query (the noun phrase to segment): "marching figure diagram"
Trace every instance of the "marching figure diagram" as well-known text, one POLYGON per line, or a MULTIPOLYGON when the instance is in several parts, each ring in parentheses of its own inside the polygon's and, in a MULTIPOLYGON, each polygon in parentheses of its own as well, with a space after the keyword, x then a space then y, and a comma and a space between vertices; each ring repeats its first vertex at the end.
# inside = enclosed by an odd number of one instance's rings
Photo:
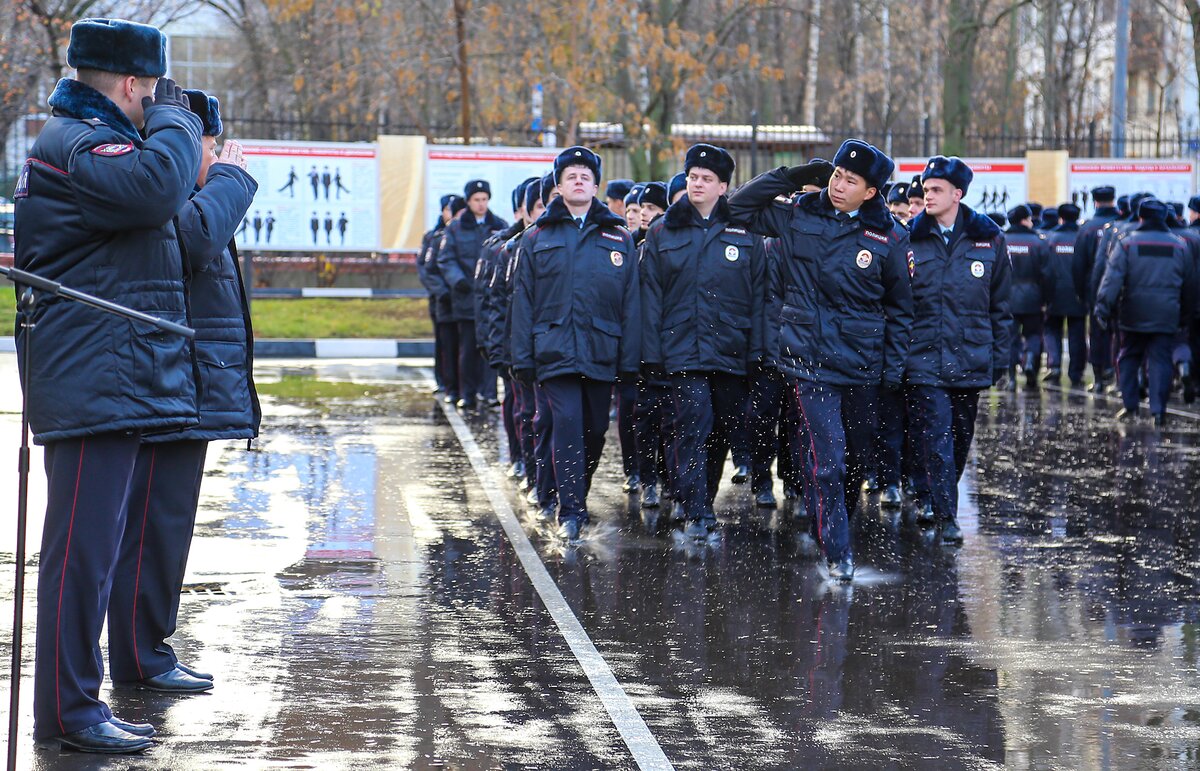
POLYGON ((275 222, 275 219, 272 211, 268 211, 265 223, 265 239, 267 244, 271 244, 271 239, 275 222))
POLYGON ((330 197, 330 190, 332 183, 332 178, 328 166, 325 166, 321 178, 321 183, 324 189, 324 196, 326 201, 328 201, 330 197))
POLYGON ((339 167, 335 171, 334 181, 336 190, 336 198, 340 200, 340 193, 343 192, 350 194, 349 189, 344 186, 342 182, 342 177, 339 167))
POLYGON ((252 221, 255 237, 255 243, 257 244, 260 242, 263 225, 263 220, 260 211, 256 210, 252 221))
POLYGON ((1004 211, 1010 198, 1007 187, 1001 188, 999 187, 993 188, 989 194, 987 187, 982 189, 981 197, 977 208, 983 211, 995 210, 1004 211))
POLYGON ((337 222, 337 227, 340 238, 340 245, 344 246, 348 222, 345 212, 342 212, 337 222))
POLYGON ((249 225, 249 220, 247 217, 243 217, 241 225, 235 235, 235 238, 243 238, 249 225))
POLYGON ((327 244, 331 245, 331 236, 334 225, 334 222, 330 212, 327 212, 324 220, 324 228, 326 236, 326 240, 327 244))
POLYGON ((312 234, 313 244, 318 245, 318 235, 320 228, 320 221, 317 212, 313 210, 310 222, 310 227, 312 234))
POLYGON ((290 192, 290 197, 295 198, 294 184, 298 179, 294 166, 292 166, 289 171, 288 179, 284 186, 283 186, 277 191, 281 193, 286 190, 290 192))
POLYGON ((314 164, 311 170, 308 174, 312 188, 314 200, 315 201, 319 200, 319 189, 321 176, 314 164))

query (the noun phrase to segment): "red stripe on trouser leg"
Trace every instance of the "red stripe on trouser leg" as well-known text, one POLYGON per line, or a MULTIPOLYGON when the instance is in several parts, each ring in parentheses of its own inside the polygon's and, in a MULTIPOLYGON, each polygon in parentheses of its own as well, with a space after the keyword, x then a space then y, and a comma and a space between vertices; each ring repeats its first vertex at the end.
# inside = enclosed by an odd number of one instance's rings
POLYGON ((60 583, 57 611, 55 646, 55 676, 56 714, 61 733, 66 733, 62 720, 60 676, 61 624, 63 592, 65 585, 66 575, 79 490, 81 482, 83 461, 86 439, 80 439, 80 452, 75 489, 73 499, 71 515, 69 521, 67 537, 60 583))
POLYGON ((817 476, 817 468, 818 462, 811 424, 804 409, 799 383, 795 387, 797 404, 810 441, 810 453, 812 457, 811 473, 817 500, 818 536, 822 541, 823 547, 823 498, 817 476))
POLYGON ((134 657, 140 679, 144 677, 141 667, 137 641, 137 602, 140 583, 140 575, 150 500, 156 454, 156 448, 152 448, 146 491, 143 516, 143 521, 139 540, 138 555, 138 561, 135 576, 131 614, 131 629, 134 657))

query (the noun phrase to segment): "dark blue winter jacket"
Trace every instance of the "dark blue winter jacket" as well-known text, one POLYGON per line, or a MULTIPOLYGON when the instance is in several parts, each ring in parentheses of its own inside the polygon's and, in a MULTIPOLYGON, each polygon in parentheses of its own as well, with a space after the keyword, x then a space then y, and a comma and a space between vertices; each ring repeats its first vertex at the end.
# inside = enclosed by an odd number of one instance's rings
POLYGON ((1010 298, 1011 311, 1013 315, 1039 315, 1043 313, 1051 292, 1050 264, 1046 236, 1022 225, 1012 225, 1004 235, 1012 266, 1012 282, 1010 298))
POLYGON ((1079 238, 1080 228, 1077 223, 1063 223, 1050 231, 1047 235, 1052 290, 1047 307, 1047 314, 1051 316, 1072 317, 1083 317, 1088 313, 1082 298, 1078 295, 1074 278, 1074 267, 1076 263, 1076 245, 1079 238))
POLYGON ((1190 321, 1194 299, 1194 268, 1188 248, 1182 238, 1169 232, 1161 223, 1145 223, 1116 237, 1097 295, 1095 316, 1115 322, 1122 332, 1172 334, 1190 321))
POLYGON ((488 211, 482 223, 478 223, 468 208, 446 226, 437 255, 437 264, 442 278, 450 291, 451 307, 451 316, 444 321, 474 321, 475 313, 473 289, 475 269, 483 244, 491 235, 508 227, 507 222, 488 211))
MULTIPOLYGON (((178 323, 187 323, 181 256, 173 218, 187 201, 195 185, 200 165, 201 120, 185 107, 151 105, 146 111, 144 138, 110 99, 76 80, 62 80, 49 99, 54 112, 34 144, 15 189, 15 266, 80 290, 178 323)), ((184 338, 60 298, 42 296, 35 307, 31 359, 18 358, 36 442, 43 443, 114 431, 154 432, 178 429, 197 423, 196 389, 190 343, 184 338)), ((17 329, 19 352, 25 330, 17 329)))

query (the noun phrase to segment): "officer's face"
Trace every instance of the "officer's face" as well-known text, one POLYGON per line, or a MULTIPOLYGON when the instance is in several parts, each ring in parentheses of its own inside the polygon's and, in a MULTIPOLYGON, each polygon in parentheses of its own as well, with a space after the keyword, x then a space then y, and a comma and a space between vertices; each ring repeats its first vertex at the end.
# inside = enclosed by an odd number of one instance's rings
POLYGON ((828 190, 830 199, 836 209, 845 212, 854 212, 861 208, 862 204, 874 197, 877 193, 877 188, 869 186, 864 178, 839 166, 835 170, 831 177, 828 190))
POLYGON ((909 204, 902 202, 894 202, 889 205, 889 207, 893 215, 902 219, 907 219, 909 215, 909 204))
POLYGON ((727 191, 728 185, 720 180, 712 170, 694 167, 688 171, 687 182, 687 194, 690 202, 695 206, 703 206, 707 204, 714 203, 727 191))
POLYGON ((449 205, 448 205, 442 209, 442 219, 443 223, 448 223, 452 219, 453 215, 452 211, 449 205))
POLYGON ((630 230, 637 230, 640 226, 641 222, 640 205, 631 203, 625 207, 625 218, 627 226, 630 230))
POLYGON ((612 213, 617 216, 623 218, 625 217, 625 206, 624 199, 606 198, 606 204, 612 213))
POLYGON ((1189 224, 1194 223, 1200 218, 1200 214, 1194 211, 1189 209, 1187 212, 1188 220, 1189 224))
POLYGON ((479 192, 472 194, 468 200, 468 207, 476 218, 481 218, 487 214, 490 201, 490 196, 486 193, 479 192))
POLYGON ((915 218, 918 214, 924 210, 924 199, 920 198, 910 198, 908 206, 908 216, 910 219, 915 218))
POLYGON ((652 203, 643 202, 640 206, 641 228, 648 228, 654 218, 666 212, 657 205, 652 203))
POLYGON ((558 191, 568 206, 579 207, 589 204, 596 196, 598 189, 597 181, 590 168, 583 166, 569 166, 564 170, 558 185, 558 191))
POLYGON ((530 220, 532 222, 536 222, 544 212, 545 209, 540 200, 536 201, 532 210, 529 214, 530 220))
POLYGON ((206 181, 207 175, 212 165, 217 158, 216 149, 216 138, 209 136, 202 136, 201 141, 202 146, 201 159, 201 163, 197 181, 197 187, 202 188, 206 181))
POLYGON ((142 98, 153 98, 158 78, 153 78, 129 76, 121 80, 120 93, 116 103, 138 130, 143 128, 145 123, 145 114, 142 105, 142 98))
POLYGON ((923 182, 925 210, 929 216, 938 217, 953 211, 961 199, 962 191, 951 185, 947 180, 932 178, 923 182))

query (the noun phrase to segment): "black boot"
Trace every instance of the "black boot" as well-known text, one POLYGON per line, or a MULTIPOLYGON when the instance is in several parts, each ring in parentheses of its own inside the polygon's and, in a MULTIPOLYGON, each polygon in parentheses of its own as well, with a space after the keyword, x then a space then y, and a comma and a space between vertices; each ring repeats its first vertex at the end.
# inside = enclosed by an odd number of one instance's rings
POLYGON ((641 508, 658 508, 660 504, 660 498, 656 484, 642 485, 641 504, 641 508))

